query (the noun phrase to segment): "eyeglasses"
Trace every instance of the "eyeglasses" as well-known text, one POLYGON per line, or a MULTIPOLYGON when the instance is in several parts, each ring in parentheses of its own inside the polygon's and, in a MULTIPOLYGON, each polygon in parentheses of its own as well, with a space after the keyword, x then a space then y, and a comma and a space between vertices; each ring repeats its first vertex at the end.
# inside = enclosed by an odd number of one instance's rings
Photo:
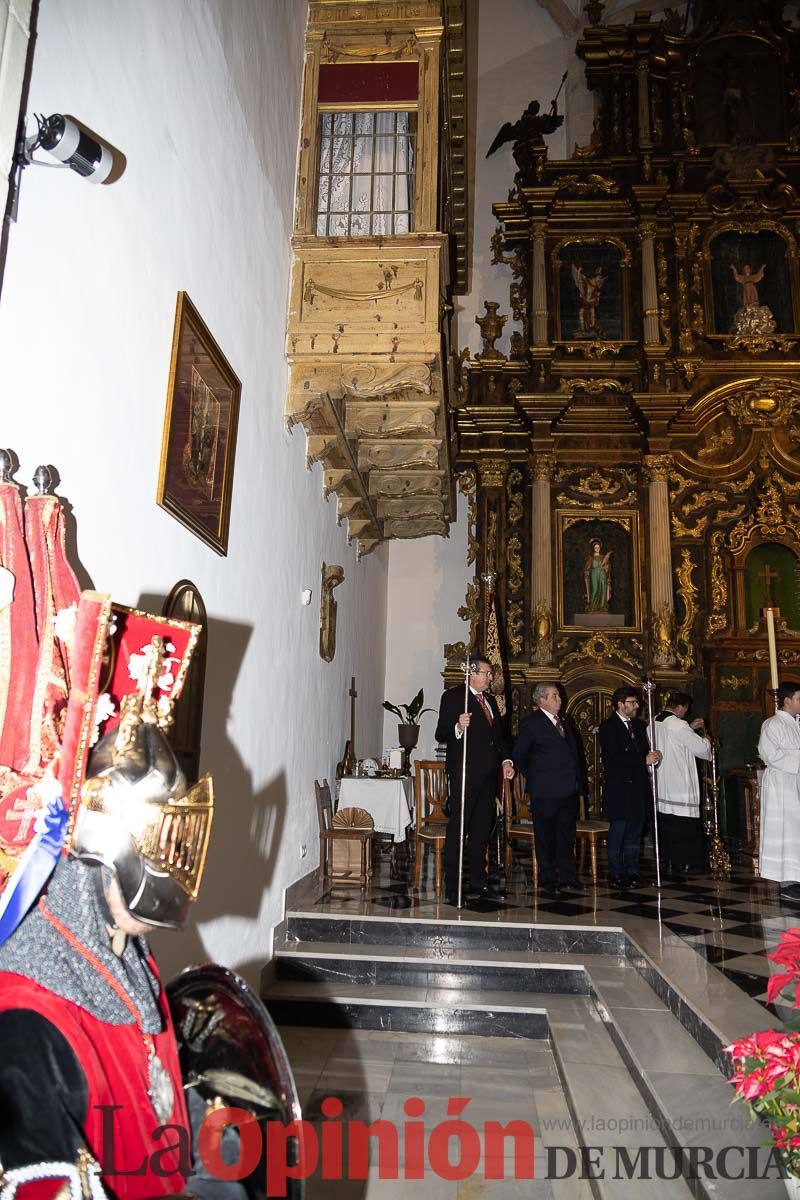
POLYGON ((493 671, 490 669, 483 669, 477 670, 472 672, 472 674, 477 675, 485 675, 489 677, 493 677, 493 671))

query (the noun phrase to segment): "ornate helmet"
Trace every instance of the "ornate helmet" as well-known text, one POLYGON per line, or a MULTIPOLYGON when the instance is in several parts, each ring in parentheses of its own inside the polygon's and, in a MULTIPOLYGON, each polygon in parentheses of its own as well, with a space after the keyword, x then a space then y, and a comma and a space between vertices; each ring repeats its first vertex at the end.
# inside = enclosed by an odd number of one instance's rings
POLYGON ((69 849, 74 856, 103 864, 115 873, 125 905, 131 915, 146 924, 174 928, 184 924, 190 902, 197 896, 205 863, 213 813, 213 786, 208 776, 189 789, 176 757, 161 729, 171 722, 172 702, 153 698, 158 679, 164 677, 167 652, 163 638, 155 636, 141 657, 146 660, 138 691, 123 698, 120 725, 101 739, 90 758, 87 780, 83 783, 69 849))

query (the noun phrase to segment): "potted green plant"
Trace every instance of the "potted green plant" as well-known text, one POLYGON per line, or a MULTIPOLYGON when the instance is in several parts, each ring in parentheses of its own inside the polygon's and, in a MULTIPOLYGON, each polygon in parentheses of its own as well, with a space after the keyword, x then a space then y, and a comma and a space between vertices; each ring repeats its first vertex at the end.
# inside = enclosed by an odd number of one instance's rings
POLYGON ((420 726, 419 722, 422 715, 427 712, 434 712, 429 708, 424 708, 424 692, 422 688, 408 704, 395 705, 387 701, 382 704, 384 709, 395 714, 400 720, 398 727, 398 740, 404 751, 404 768, 407 772, 410 768, 410 751, 417 746, 420 726))

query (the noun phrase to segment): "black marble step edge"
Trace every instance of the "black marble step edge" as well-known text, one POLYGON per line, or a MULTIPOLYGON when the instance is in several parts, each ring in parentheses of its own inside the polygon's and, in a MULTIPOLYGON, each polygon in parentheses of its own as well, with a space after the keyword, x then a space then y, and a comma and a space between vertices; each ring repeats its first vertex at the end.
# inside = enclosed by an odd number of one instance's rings
MULTIPOLYGON (((734 1068, 729 1055, 721 1053, 726 1042, 714 1028, 680 993, 630 935, 626 935, 625 954, 640 975, 725 1078, 730 1079, 734 1068)), ((608 1029, 637 1086, 650 1108, 648 1097, 643 1090, 638 1065, 631 1066, 627 1058, 631 1056, 621 1048, 622 1037, 615 1027, 608 1029)), ((701 1200, 718 1200, 718 1193, 707 1193, 705 1189, 695 1190, 695 1184, 699 1185, 699 1181, 687 1181, 694 1194, 701 1200)), ((764 1128, 765 1144, 771 1142, 768 1124, 759 1118, 764 1128)), ((594 990, 595 1001, 607 1007, 594 990)), ((605 1018, 602 1010, 599 1015, 605 1018)))
POLYGON ((321 941, 345 944, 435 947, 444 958, 450 950, 474 948, 484 950, 615 955, 625 954, 626 935, 622 927, 559 926, 488 923, 473 921, 443 921, 408 919, 403 920, 309 916, 303 913, 288 912, 284 926, 276 931, 276 946, 284 940, 308 942, 321 941))
POLYGON ((716 1029, 685 998, 656 965, 646 952, 642 950, 631 935, 626 934, 623 953, 650 987, 721 1073, 728 1079, 734 1071, 729 1056, 721 1054, 726 1043, 716 1029))
MULTIPOLYGON (((660 1135, 672 1150, 689 1150, 692 1139, 682 1140, 676 1127, 675 1113, 669 1111, 650 1082, 635 1052, 622 1032, 610 1007, 600 993, 595 992, 593 997, 596 1008, 629 1074, 651 1115, 658 1124, 660 1135)), ((709 1190, 705 1175, 690 1176, 684 1172, 681 1176, 696 1200, 719 1200, 720 1195, 718 1181, 713 1182, 709 1190)), ((770 1139, 765 1135, 765 1154, 767 1149, 766 1144, 770 1139)), ((768 1135, 768 1127, 764 1123, 764 1133, 768 1135)))
POLYGON ((514 1009, 444 1008, 438 1005, 377 1003, 367 1001, 310 999, 295 997, 282 999, 268 995, 262 998, 276 1024, 308 1027, 357 1029, 446 1035, 450 1036, 471 1035, 547 1040, 550 1036, 547 1013, 514 1009))
POLYGON ((476 989, 499 991, 584 995, 590 995, 591 984, 587 972, 581 967, 526 963, 498 965, 490 963, 463 963, 441 958, 421 960, 399 958, 391 960, 358 956, 353 958, 316 957, 311 954, 278 953, 275 960, 277 978, 281 980, 326 981, 342 980, 345 984, 476 989))

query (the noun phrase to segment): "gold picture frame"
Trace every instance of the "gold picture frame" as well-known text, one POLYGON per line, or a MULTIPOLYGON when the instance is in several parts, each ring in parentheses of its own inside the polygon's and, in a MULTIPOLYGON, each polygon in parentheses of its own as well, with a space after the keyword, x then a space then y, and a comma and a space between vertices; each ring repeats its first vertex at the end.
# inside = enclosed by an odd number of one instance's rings
POLYGON ((221 556, 227 555, 232 490, 241 384, 187 293, 180 291, 177 300, 156 502, 221 556))
POLYGON ((641 555, 639 513, 632 508, 599 513, 595 508, 582 510, 555 510, 557 571, 556 584, 556 620, 559 631, 586 632, 606 629, 628 633, 643 633, 640 561, 641 555), (600 541, 606 551, 609 535, 613 544, 611 568, 614 579, 614 599, 608 607, 613 612, 619 596, 620 583, 624 586, 621 619, 611 624, 607 620, 583 622, 577 619, 579 609, 585 607, 572 593, 576 586, 581 589, 585 561, 590 543, 600 541))

